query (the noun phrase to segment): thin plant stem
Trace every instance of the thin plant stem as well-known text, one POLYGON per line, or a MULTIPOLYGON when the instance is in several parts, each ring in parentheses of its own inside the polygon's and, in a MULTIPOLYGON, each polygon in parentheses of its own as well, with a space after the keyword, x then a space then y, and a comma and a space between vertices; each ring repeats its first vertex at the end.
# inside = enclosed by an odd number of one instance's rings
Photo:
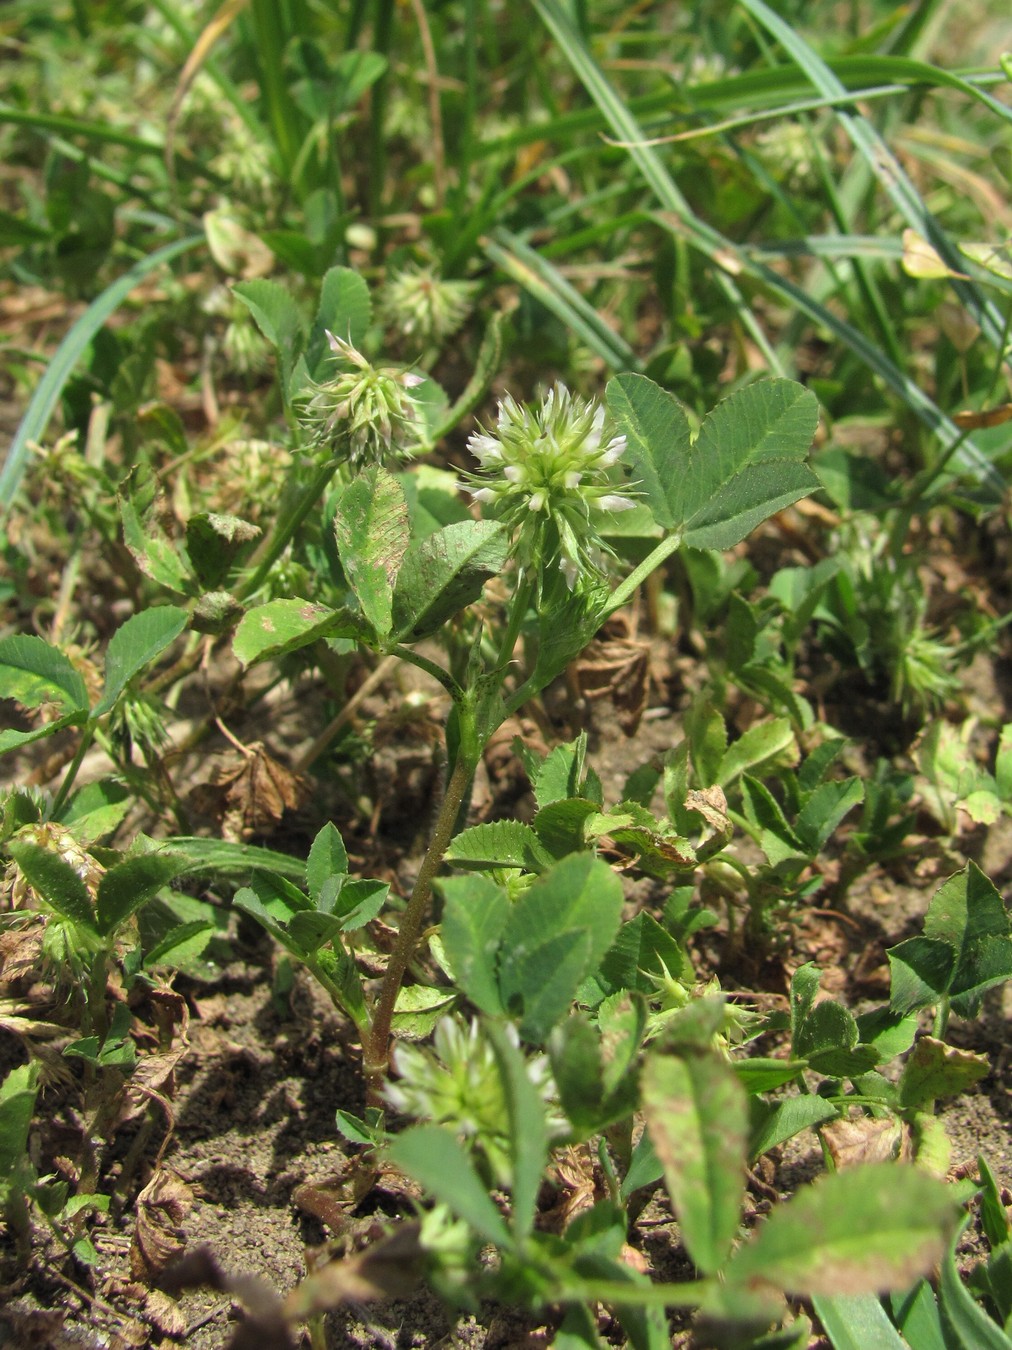
POLYGON ((298 529, 314 507, 339 466, 339 461, 329 458, 318 466, 316 472, 292 511, 276 523, 274 531, 254 571, 236 590, 236 597, 241 600, 247 599, 262 585, 273 565, 281 555, 298 529))
POLYGON ((369 1105, 379 1105, 380 1091, 388 1069, 390 1036, 394 1007, 409 963, 414 953, 431 898, 432 884, 453 834, 459 810, 476 766, 463 753, 458 758, 448 782, 433 833, 400 924, 396 943, 389 959, 373 1014, 371 1026, 364 1045, 364 1063, 369 1105))
POLYGON ((84 724, 79 744, 52 804, 51 814, 54 819, 58 818, 60 812, 66 802, 74 782, 94 737, 96 726, 94 720, 90 720, 84 724))

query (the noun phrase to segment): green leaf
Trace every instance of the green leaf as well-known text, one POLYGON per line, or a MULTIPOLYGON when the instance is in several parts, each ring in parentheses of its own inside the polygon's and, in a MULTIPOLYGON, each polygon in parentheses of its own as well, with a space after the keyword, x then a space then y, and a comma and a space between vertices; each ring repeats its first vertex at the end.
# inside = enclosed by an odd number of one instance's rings
POLYGON ((260 330, 275 349, 279 362, 282 389, 288 392, 294 366, 303 346, 303 328, 302 317, 297 303, 285 288, 276 282, 261 278, 237 283, 232 286, 232 293, 248 308, 260 330))
POLYGON ((554 1026, 566 1015, 589 966, 591 939, 586 931, 572 929, 552 934, 541 941, 523 944, 519 951, 503 948, 500 960, 499 983, 501 1000, 508 1014, 517 1020, 521 1035, 533 1044, 543 1044, 554 1026))
POLYGON ((817 1296, 812 1300, 815 1310, 835 1350, 908 1350, 908 1344, 897 1332, 880 1301, 873 1293, 817 1296))
POLYGON ((651 915, 642 910, 619 929, 617 938, 601 962, 598 981, 606 991, 636 990, 645 994, 656 993, 657 985, 649 976, 664 978, 665 974, 674 978, 693 977, 691 966, 681 947, 651 915))
POLYGON ((516 868, 536 872, 542 871, 554 861, 532 828, 524 823, 513 820, 501 820, 480 824, 461 831, 452 841, 445 854, 445 860, 461 868, 488 870, 499 868, 516 868))
POLYGON ((28 1136, 34 1112, 40 1068, 39 1062, 13 1067, 0 1084, 0 1194, 4 1184, 13 1179, 28 1161, 28 1136))
POLYGON ((459 995, 452 989, 416 984, 402 986, 396 999, 391 1026, 392 1033, 399 1040, 425 1040, 432 1032, 437 1022, 454 1008, 459 1000, 459 995))
POLYGON ((306 864, 306 883, 312 900, 318 905, 324 884, 330 877, 347 874, 349 865, 347 851, 337 827, 331 822, 327 822, 317 834, 310 849, 306 864))
POLYGON ((714 782, 724 788, 728 787, 744 772, 780 754, 793 749, 796 755, 796 744, 790 720, 786 716, 757 723, 750 727, 723 752, 714 782))
POLYGON ((725 549, 742 540, 759 522, 821 486, 819 479, 802 461, 811 445, 818 422, 818 403, 812 392, 789 380, 765 380, 735 391, 707 416, 696 438, 691 441, 687 419, 675 400, 641 376, 622 374, 608 384, 607 398, 610 411, 627 436, 627 454, 658 523, 666 528, 684 530, 684 542, 690 547, 725 549))
POLYGON ((446 899, 441 930, 443 947, 455 981, 475 1006, 492 1017, 504 1012, 498 984, 497 959, 500 941, 510 913, 510 904, 504 892, 485 877, 475 875, 443 879, 439 885, 446 899))
POLYGON ((189 517, 186 524, 186 542, 187 552, 202 587, 209 591, 216 591, 224 582, 230 570, 248 546, 262 535, 261 528, 236 516, 209 512, 200 512, 189 517))
POLYGON ((409 1129, 392 1140, 385 1151, 393 1163, 469 1224, 481 1238, 502 1249, 509 1249, 512 1245, 506 1224, 479 1177, 467 1153, 448 1131, 434 1125, 421 1125, 409 1129))
POLYGON ((125 545, 139 570, 162 586, 181 594, 189 594, 193 587, 193 580, 187 563, 173 542, 167 537, 158 520, 155 507, 160 494, 157 478, 145 463, 134 469, 117 495, 125 545))
POLYGON ((795 821, 794 831, 811 856, 816 855, 825 844, 845 816, 864 799, 864 785, 858 778, 853 777, 843 781, 823 783, 812 792, 795 821))
POLYGON ((509 553, 509 533, 497 521, 468 521, 449 525, 421 540, 413 541, 404 556, 393 597, 393 623, 400 642, 418 641, 439 629, 445 621, 479 598, 486 580, 502 571, 509 553))
POLYGON ((955 954, 955 967, 948 989, 954 1010, 961 1016, 974 1016, 979 1009, 980 999, 986 990, 1012 977, 1012 940, 1008 915, 1001 897, 994 885, 975 863, 971 862, 962 871, 946 881, 934 895, 925 917, 924 930, 926 939, 947 942, 955 954))
POLYGON ((45 723, 27 732, 21 732, 12 729, 0 731, 0 755, 52 736, 69 726, 81 724, 87 720, 87 713, 82 710, 67 715, 54 721, 45 723))
POLYGON ((776 1103, 767 1103, 757 1099, 753 1104, 751 1133, 748 1152, 749 1160, 754 1160, 806 1129, 812 1128, 838 1116, 837 1108, 823 1098, 813 1094, 801 1094, 776 1103))
POLYGON ((991 1067, 987 1056, 952 1047, 930 1036, 922 1036, 907 1059, 900 1082, 900 1103, 905 1108, 922 1109, 939 1098, 959 1094, 986 1076, 991 1067))
POLYGON ((337 550, 346 575, 367 619, 381 638, 391 631, 393 590, 410 538, 406 501, 400 483, 382 468, 371 467, 356 477, 341 495, 334 521, 337 550))
POLYGON ((727 1282, 771 1285, 787 1293, 805 1296, 874 1293, 905 1288, 940 1261, 957 1220, 957 1201, 945 1183, 910 1166, 884 1163, 863 1165, 824 1176, 772 1212, 753 1239, 740 1248, 726 1268, 727 1282))
POLYGON ((105 685, 102 696, 92 715, 97 718, 111 711, 130 679, 157 657, 181 634, 188 622, 188 611, 171 605, 150 607, 134 615, 116 630, 109 642, 105 660, 105 685))
POLYGON ((544 1101, 529 1076, 524 1056, 499 1024, 488 1023, 486 1032, 494 1054, 503 1088, 509 1123, 508 1137, 511 1168, 511 1225, 515 1242, 519 1244, 532 1233, 548 1152, 548 1135, 544 1101))
POLYGON ((587 736, 584 732, 571 742, 561 744, 554 747, 533 774, 532 781, 537 807, 542 808, 559 800, 581 797, 587 746, 587 736))
POLYGON ((169 930, 144 956, 144 969, 155 969, 163 965, 176 969, 185 968, 186 964, 201 956, 216 930, 214 923, 209 920, 194 919, 177 925, 169 930))
POLYGON ((783 862, 806 857, 801 843, 788 824, 782 809, 765 784, 745 773, 741 779, 744 812, 751 825, 759 831, 759 843, 771 865, 775 867, 783 862))
POLYGON ((36 635, 22 634, 0 639, 0 697, 14 699, 25 708, 34 709, 45 703, 54 703, 66 714, 86 713, 90 706, 85 682, 81 674, 61 651, 36 635))
POLYGON ((643 375, 623 374, 611 380, 606 387, 606 402, 611 416, 626 437, 627 447, 625 457, 633 468, 638 492, 650 508, 657 522, 666 529, 678 529, 683 524, 678 493, 674 485, 678 477, 685 472, 684 463, 690 451, 691 429, 683 407, 675 397, 643 375))
POLYGON ((177 857, 156 852, 129 857, 111 867, 102 876, 97 889, 96 908, 99 931, 105 936, 109 936, 127 919, 151 899, 183 870, 185 864, 177 857))
POLYGON ((942 1262, 939 1285, 939 1304, 948 1347, 958 1350, 1012 1350, 1012 1340, 998 1324, 994 1322, 975 1301, 961 1280, 955 1261, 955 1242, 948 1249, 942 1262))
POLYGON ((327 367, 323 359, 332 356, 326 336, 326 330, 357 348, 361 348, 372 317, 372 305, 367 284, 359 274, 346 267, 333 267, 326 272, 321 283, 320 300, 306 355, 306 364, 313 377, 319 379, 321 375, 320 366, 327 374, 334 368, 332 359, 327 367))
POLYGON ((324 605, 294 598, 272 601, 248 611, 238 626, 233 642, 233 649, 237 658, 246 666, 267 659, 274 659, 323 638, 343 636, 354 637, 358 635, 359 622, 345 610, 334 610, 324 605))
POLYGON ((732 1067, 718 1056, 704 1053, 678 1058, 654 1054, 645 1063, 641 1080, 641 1103, 655 1151, 662 1164, 665 1179, 687 1251, 696 1266, 706 1275, 714 1275, 723 1268, 738 1230, 744 1193, 744 1164, 748 1125, 747 1097, 732 1067))
POLYGON ((71 795, 58 817, 60 823, 70 826, 77 842, 87 845, 112 832, 127 814, 134 799, 133 794, 120 782, 112 780, 99 780, 80 789, 71 795))
POLYGON ((177 852, 186 860, 186 871, 220 877, 248 877, 254 869, 270 871, 290 881, 303 882, 305 874, 305 864, 302 859, 256 845, 236 843, 224 840, 187 836, 175 836, 157 842, 163 852, 177 852))
POLYGON ((617 876, 604 862, 586 853, 569 855, 536 880, 512 906, 503 936, 504 957, 518 973, 521 984, 526 983, 519 973, 525 951, 531 951, 547 939, 571 930, 584 931, 588 938, 587 964, 583 974, 594 971, 613 941, 619 926, 623 904, 622 886, 617 876))
POLYGON ((23 839, 13 839, 5 846, 31 885, 53 911, 92 934, 98 936, 91 896, 85 883, 74 868, 55 852, 23 839))
MULTIPOLYGON (((890 1295, 888 1301, 894 1322, 907 1344, 918 1350, 947 1350, 936 1297, 928 1281, 921 1278, 908 1293, 890 1295)), ((964 1350, 973 1350, 970 1346, 964 1350)))
POLYGON ((955 956, 953 949, 946 943, 919 936, 907 940, 887 950, 891 976, 890 1008, 900 1016, 936 1004, 944 995, 951 980, 955 956))

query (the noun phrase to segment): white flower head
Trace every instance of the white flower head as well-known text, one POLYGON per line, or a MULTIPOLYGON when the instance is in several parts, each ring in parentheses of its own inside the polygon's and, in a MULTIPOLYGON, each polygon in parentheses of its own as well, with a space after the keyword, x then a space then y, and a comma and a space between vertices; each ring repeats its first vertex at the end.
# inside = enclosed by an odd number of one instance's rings
POLYGON ((558 566, 571 590, 583 576, 595 580, 601 573, 605 557, 610 551, 598 535, 602 514, 627 510, 636 504, 632 497, 614 491, 620 485, 612 472, 625 450, 625 436, 606 435, 605 410, 598 402, 577 397, 560 382, 550 389, 538 406, 522 406, 507 393, 499 403, 495 434, 482 430, 469 437, 468 448, 480 464, 480 472, 468 474, 468 491, 514 532, 514 550, 522 566, 542 577, 547 567, 558 566))

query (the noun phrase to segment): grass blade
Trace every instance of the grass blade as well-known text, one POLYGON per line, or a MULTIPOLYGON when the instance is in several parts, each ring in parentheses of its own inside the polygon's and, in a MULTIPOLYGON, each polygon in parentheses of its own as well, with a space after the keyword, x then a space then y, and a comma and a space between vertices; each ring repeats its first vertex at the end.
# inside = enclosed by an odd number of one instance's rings
POLYGON ((67 333, 37 387, 8 451, 0 476, 0 512, 9 510, 26 467, 30 442, 41 440, 64 387, 86 347, 103 324, 136 286, 148 275, 159 267, 205 241, 202 235, 183 238, 163 247, 139 261, 95 299, 67 333))

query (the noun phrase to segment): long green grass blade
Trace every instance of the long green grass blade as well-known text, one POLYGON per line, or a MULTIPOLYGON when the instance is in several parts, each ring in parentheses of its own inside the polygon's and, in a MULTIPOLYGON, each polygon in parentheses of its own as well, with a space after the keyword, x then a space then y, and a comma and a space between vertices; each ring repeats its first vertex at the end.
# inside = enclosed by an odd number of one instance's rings
POLYGON ((485 252, 501 269, 571 328, 583 341, 613 369, 639 370, 639 364, 635 354, 623 338, 608 327, 594 308, 558 271, 552 264, 505 229, 499 228, 485 244, 485 252))
MULTIPOLYGON (((617 139, 624 143, 630 156, 664 209, 653 216, 659 225, 703 253, 717 269, 717 275, 744 318, 747 313, 753 334, 758 326, 726 269, 746 274, 776 296, 787 301, 818 324, 829 329, 887 384, 938 437, 945 448, 960 442, 955 458, 959 465, 972 471, 997 498, 1005 493, 1002 478, 977 445, 963 434, 916 384, 855 327, 807 294, 802 288, 759 261, 695 215, 641 129, 629 106, 621 101, 573 29, 559 0, 532 0, 536 8, 617 139)), ((780 365, 763 336, 762 347, 773 373, 780 373, 780 365)))
POLYGON ((92 141, 118 145, 143 153, 164 154, 164 142, 134 135, 107 124, 97 123, 71 116, 16 109, 0 103, 0 125, 15 125, 29 127, 35 130, 55 132, 66 137, 79 137, 92 141))
POLYGON ((105 290, 86 310, 67 333, 36 389, 7 453, 0 476, 0 510, 8 511, 25 472, 30 443, 43 437, 66 382, 92 338, 133 289, 148 275, 164 264, 205 242, 205 236, 188 236, 164 246, 139 261, 105 290))
MULTIPOLYGON (((948 267, 958 273, 966 271, 966 261, 932 214, 901 166, 875 128, 865 119, 841 108, 836 110, 835 116, 856 148, 862 155, 884 191, 910 227, 928 240, 948 267)), ((793 28, 770 9, 763 0, 740 0, 745 9, 775 37, 821 93, 835 98, 844 92, 842 84, 825 63, 793 28)), ((951 278, 953 287, 992 345, 1001 350, 1003 318, 991 302, 981 294, 977 286, 956 276, 951 278)))

